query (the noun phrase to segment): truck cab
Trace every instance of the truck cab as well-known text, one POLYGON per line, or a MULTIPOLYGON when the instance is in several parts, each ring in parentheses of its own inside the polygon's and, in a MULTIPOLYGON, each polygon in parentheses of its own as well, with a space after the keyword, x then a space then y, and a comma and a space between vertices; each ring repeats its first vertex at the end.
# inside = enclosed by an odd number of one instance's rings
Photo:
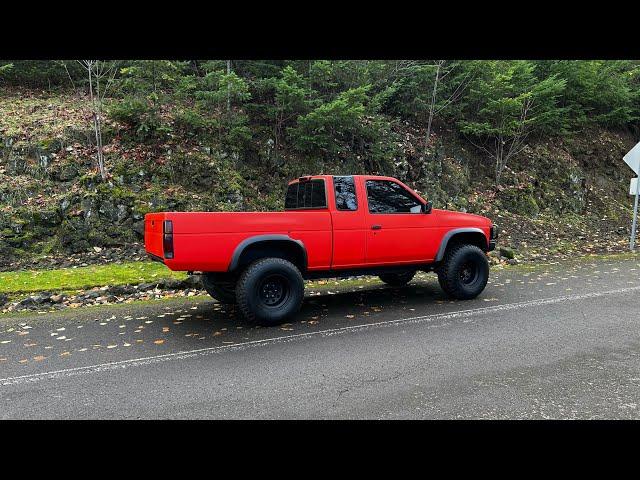
POLYGON ((497 229, 488 218, 470 214, 436 209, 407 185, 392 177, 365 175, 317 175, 300 177, 288 183, 283 212, 166 212, 147 214, 145 221, 145 245, 148 253, 174 270, 201 272, 205 287, 212 296, 220 301, 238 304, 245 317, 263 324, 274 324, 288 319, 300 307, 304 291, 303 279, 367 274, 376 275, 391 286, 400 286, 409 282, 418 270, 436 272, 443 290, 455 298, 473 298, 483 290, 488 278, 487 252, 495 248, 497 229), (253 279, 257 276, 272 279, 268 282, 253 279))

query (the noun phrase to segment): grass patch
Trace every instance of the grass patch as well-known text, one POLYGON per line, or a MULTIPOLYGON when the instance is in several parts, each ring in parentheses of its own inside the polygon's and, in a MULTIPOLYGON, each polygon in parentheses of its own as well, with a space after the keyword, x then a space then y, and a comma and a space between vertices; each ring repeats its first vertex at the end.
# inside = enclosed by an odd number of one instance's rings
POLYGON ((42 270, 7 272, 0 272, 0 293, 11 294, 44 291, 58 291, 84 289, 100 286, 144 283, 169 278, 183 279, 187 276, 185 272, 173 272, 162 264, 155 262, 129 262, 120 264, 111 264, 73 268, 66 268, 54 270, 42 270))
MULTIPOLYGON (((17 295, 45 291, 69 293, 78 290, 109 285, 137 284, 151 282, 169 278, 183 279, 187 277, 186 272, 174 272, 158 262, 128 262, 120 264, 115 263, 103 265, 53 270, 39 270, 8 272, 0 272, 0 293, 8 294, 10 298, 17 295)), ((516 265, 507 265, 491 266, 494 270, 529 271, 554 265, 593 261, 609 261, 633 259, 640 259, 637 253, 627 252, 623 253, 581 255, 561 261, 529 262, 516 265)), ((356 288, 382 283, 376 276, 366 276, 350 279, 328 279, 308 281, 305 286, 311 291, 323 291, 339 288, 356 288)), ((425 273, 418 273, 415 279, 424 280, 429 278, 425 273)))

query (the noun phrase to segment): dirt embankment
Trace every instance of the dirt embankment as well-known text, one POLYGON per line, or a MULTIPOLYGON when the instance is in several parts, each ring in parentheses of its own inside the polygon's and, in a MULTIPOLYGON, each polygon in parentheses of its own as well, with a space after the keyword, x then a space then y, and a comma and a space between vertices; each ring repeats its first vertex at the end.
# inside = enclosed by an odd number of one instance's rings
MULTIPOLYGON (((243 159, 191 138, 176 138, 161 144, 135 144, 122 139, 118 125, 108 121, 105 126, 106 162, 111 178, 105 183, 100 181, 92 158, 91 133, 81 100, 71 96, 4 92, 0 97, 0 268, 5 270, 28 267, 65 266, 144 258, 141 246, 144 213, 157 210, 279 210, 287 179, 309 171, 344 173, 345 163, 315 165, 311 160, 298 158, 294 152, 285 151, 278 166, 259 159, 243 159)), ((382 173, 398 177, 431 199, 435 206, 479 213, 489 216, 501 227, 500 245, 512 250, 517 261, 590 253, 614 252, 627 249, 632 202, 626 191, 632 174, 621 158, 635 142, 630 133, 594 129, 561 137, 531 138, 526 148, 507 166, 499 187, 494 186, 492 160, 460 137, 444 128, 436 131, 436 140, 424 156, 423 129, 405 123, 396 127, 398 138, 403 138, 400 157, 382 173)), ((368 173, 366 159, 354 159, 351 173, 368 173)))

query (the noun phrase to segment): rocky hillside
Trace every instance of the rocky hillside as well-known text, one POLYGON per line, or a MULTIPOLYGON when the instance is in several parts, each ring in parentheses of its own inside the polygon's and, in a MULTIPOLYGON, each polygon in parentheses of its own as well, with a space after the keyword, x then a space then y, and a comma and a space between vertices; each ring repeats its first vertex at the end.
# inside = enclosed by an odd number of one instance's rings
POLYGON ((175 134, 161 143, 132 142, 126 135, 126 127, 108 119, 104 128, 106 161, 110 180, 102 182, 95 167, 90 116, 85 108, 86 99, 79 95, 5 88, 0 94, 0 268, 5 270, 30 265, 89 263, 140 257, 144 213, 160 210, 260 210, 281 209, 284 189, 289 178, 308 173, 381 173, 396 176, 432 200, 437 208, 458 209, 488 215, 502 227, 501 246, 512 248, 519 260, 582 253, 625 250, 628 241, 632 202, 627 193, 630 174, 621 157, 636 141, 629 132, 607 130, 597 127, 561 136, 531 137, 525 149, 506 167, 500 186, 496 188, 490 161, 458 132, 436 125, 435 140, 424 155, 424 129, 409 122, 395 123, 393 127, 399 153, 389 167, 370 165, 364 157, 357 162, 310 161, 286 149, 275 163, 262 156, 244 158, 218 145, 202 142, 191 136, 175 134))

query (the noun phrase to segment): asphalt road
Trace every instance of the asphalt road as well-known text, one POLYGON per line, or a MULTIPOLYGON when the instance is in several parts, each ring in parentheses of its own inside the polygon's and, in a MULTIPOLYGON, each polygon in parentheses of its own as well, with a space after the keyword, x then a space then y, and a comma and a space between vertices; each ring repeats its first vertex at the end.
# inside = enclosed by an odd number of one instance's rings
POLYGON ((481 297, 471 301, 450 301, 443 296, 432 274, 398 290, 373 282, 363 288, 337 289, 309 295, 296 322, 277 328, 255 328, 242 322, 232 309, 204 299, 179 299, 124 306, 87 308, 58 313, 0 318, 0 419, 142 418, 269 418, 273 419, 340 418, 376 419, 471 418, 640 418, 640 257, 614 260, 580 261, 526 269, 520 267, 492 271, 490 283, 481 297))

